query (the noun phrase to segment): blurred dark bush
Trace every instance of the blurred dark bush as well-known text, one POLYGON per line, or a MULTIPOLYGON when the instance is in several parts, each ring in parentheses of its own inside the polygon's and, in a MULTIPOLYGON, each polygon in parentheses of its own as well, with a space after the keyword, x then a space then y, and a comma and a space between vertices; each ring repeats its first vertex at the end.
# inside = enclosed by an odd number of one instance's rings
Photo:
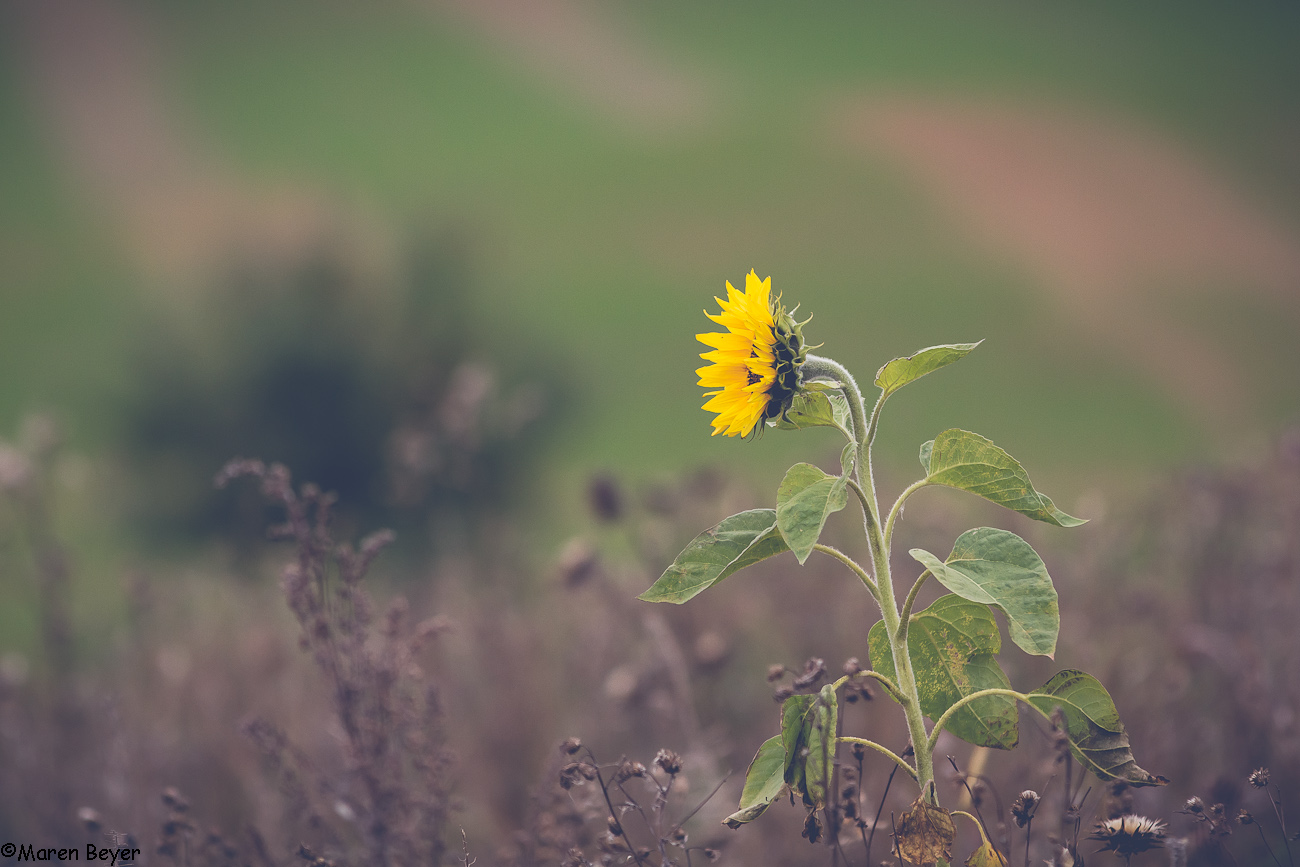
POLYGON ((260 537, 267 518, 263 505, 245 491, 213 492, 211 477, 231 456, 245 456, 280 462, 338 494, 353 518, 447 545, 473 534, 475 523, 507 500, 506 479, 534 459, 537 428, 555 388, 542 366, 531 365, 524 378, 496 364, 477 343, 468 300, 473 287, 466 243, 455 233, 441 233, 413 244, 387 269, 363 262, 343 244, 325 245, 297 262, 234 267, 185 324, 161 318, 140 357, 139 389, 127 412, 127 439, 133 478, 140 480, 132 511, 141 529, 157 543, 193 540, 216 530, 243 542, 260 537))

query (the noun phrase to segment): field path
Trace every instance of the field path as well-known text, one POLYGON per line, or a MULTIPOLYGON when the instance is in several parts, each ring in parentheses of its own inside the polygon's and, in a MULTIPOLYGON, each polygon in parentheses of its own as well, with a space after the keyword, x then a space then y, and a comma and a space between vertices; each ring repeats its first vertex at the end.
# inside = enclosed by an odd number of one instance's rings
POLYGON ((1061 316, 1076 326, 1082 338, 1106 347, 1156 379, 1206 422, 1224 421, 1247 406, 1243 376, 1225 355, 1192 329, 1167 317, 1190 294, 1217 291, 1249 291, 1300 325, 1300 234, 1252 203, 1228 181, 1170 141, 1107 117, 1062 108, 895 97, 855 102, 835 122, 854 144, 864 145, 900 165, 946 208, 975 243, 1020 264, 1053 297, 1061 316))
POLYGON ((584 0, 422 0, 444 20, 460 21, 528 75, 541 77, 557 93, 596 109, 607 119, 635 133, 652 136, 701 123, 710 104, 709 86, 700 78, 657 54, 616 13, 618 7, 584 0))
POLYGON ((252 183, 200 145, 201 136, 187 131, 178 121, 185 114, 172 105, 158 83, 165 80, 148 23, 120 0, 15 0, 5 16, 16 25, 23 72, 44 125, 49 146, 78 188, 88 196, 136 262, 160 284, 178 287, 208 268, 222 266, 234 252, 249 257, 281 257, 301 251, 351 219, 312 191, 284 187, 266 188, 252 183))

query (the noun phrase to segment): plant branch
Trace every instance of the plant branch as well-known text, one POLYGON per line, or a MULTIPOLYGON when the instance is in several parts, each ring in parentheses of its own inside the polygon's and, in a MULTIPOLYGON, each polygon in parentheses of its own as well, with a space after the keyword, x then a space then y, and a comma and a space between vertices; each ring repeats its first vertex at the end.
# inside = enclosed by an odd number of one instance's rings
POLYGON ((935 747, 939 735, 955 712, 974 701, 984 697, 998 695, 1012 698, 1023 703, 1037 712, 1050 722, 1052 715, 1038 707, 1029 700, 1030 696, 1010 689, 1000 688, 991 688, 974 692, 963 697, 956 702, 936 720, 927 742, 927 749, 932 753, 935 747))
POLYGON ((905 644, 907 638, 912 610, 917 594, 927 578, 931 574, 929 569, 925 569, 913 584, 904 602, 900 617, 900 628, 902 638, 905 644))
POLYGON ((913 483, 902 492, 891 508, 886 519, 884 529, 884 538, 886 546, 891 545, 894 527, 897 519, 901 514, 905 501, 915 492, 931 484, 928 479, 922 479, 913 483))
POLYGON ((849 736, 842 736, 837 739, 840 743, 860 744, 875 750, 888 757, 904 770, 916 781, 918 772, 901 757, 883 745, 867 739, 849 736))
POLYGON ((828 555, 844 564, 858 576, 878 603, 880 599, 876 583, 866 571, 854 560, 846 554, 831 546, 819 543, 813 545, 814 550, 828 555))

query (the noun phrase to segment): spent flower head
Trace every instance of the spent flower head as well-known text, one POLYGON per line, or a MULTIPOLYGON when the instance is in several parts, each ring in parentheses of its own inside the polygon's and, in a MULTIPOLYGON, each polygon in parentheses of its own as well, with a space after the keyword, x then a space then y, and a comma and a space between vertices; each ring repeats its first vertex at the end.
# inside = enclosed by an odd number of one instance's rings
POLYGON ((1089 839, 1101 841, 1103 845, 1100 851, 1112 851, 1127 858, 1150 849, 1162 847, 1166 828, 1162 822, 1131 814, 1098 823, 1093 833, 1089 835, 1089 839))
POLYGON ((740 293, 727 281, 727 299, 716 298, 722 312, 705 315, 728 330, 698 334, 696 339, 712 348, 699 356, 711 364, 696 371, 700 378, 698 384, 716 390, 705 393, 710 398, 702 408, 718 415, 713 422, 714 434, 749 436, 763 421, 781 416, 788 408, 801 383, 801 368, 807 353, 800 323, 771 294, 771 278, 760 280, 752 269, 746 278, 745 291, 740 293))

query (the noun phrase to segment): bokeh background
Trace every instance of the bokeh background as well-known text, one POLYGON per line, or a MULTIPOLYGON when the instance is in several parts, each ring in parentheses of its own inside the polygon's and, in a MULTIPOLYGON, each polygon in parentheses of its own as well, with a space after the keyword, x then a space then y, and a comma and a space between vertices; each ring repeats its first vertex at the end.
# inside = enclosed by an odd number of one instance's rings
MULTIPOLYGON (((973 356, 891 400, 877 448, 887 486, 911 480, 918 444, 949 426, 977 430, 1011 451, 1064 509, 1096 519, 1068 541, 1042 535, 1066 605, 1062 661, 1111 675, 1143 765, 1175 780, 1156 813, 1270 761, 1297 764, 1292 619, 1298 569, 1295 423, 1300 421, 1300 13, 1291 3, 904 6, 454 0, 353 3, 312 0, 10 0, 0 7, 0 431, 12 496, 0 528, 0 644, 11 702, 34 720, 50 662, 48 606, 26 490, 40 488, 47 527, 67 561, 67 679, 80 697, 172 695, 142 715, 164 730, 136 787, 85 780, 48 814, 85 801, 141 835, 162 809, 147 784, 179 785, 228 830, 254 819, 256 760, 237 727, 252 712, 300 721, 302 740, 328 749, 329 734, 312 727, 312 669, 293 655, 294 628, 274 585, 288 550, 262 544, 268 510, 251 485, 216 492, 211 478, 234 455, 273 459, 341 494, 341 536, 390 525, 399 535, 372 592, 463 621, 431 668, 476 724, 455 710, 447 739, 465 758, 460 823, 488 862, 524 824, 557 740, 572 733, 603 746, 607 760, 687 739, 702 761, 741 772, 767 725, 766 664, 861 654, 867 625, 838 612, 825 639, 816 605, 857 606, 828 590, 792 614, 787 563, 751 585, 692 614, 628 607, 685 539, 736 508, 766 503, 792 460, 834 461, 835 441, 814 431, 742 443, 711 436, 693 373, 705 306, 753 267, 812 320, 805 333, 865 379, 884 361, 934 343, 986 340, 973 356), (666 640, 696 677, 692 690, 654 668, 666 640), (141 594, 154 600, 149 629, 137 628, 141 594), (1169 693, 1144 712, 1153 681, 1169 693), (1201 723, 1171 724, 1173 706, 1201 723)), ((1032 531, 930 492, 917 498, 917 540, 941 548, 971 518, 1032 531)), ((132 724, 129 719, 84 737, 87 756, 132 724)), ((28 827, 21 797, 0 818, 0 830, 28 827)), ((1043 785, 1030 763, 1005 794, 1043 785)))

